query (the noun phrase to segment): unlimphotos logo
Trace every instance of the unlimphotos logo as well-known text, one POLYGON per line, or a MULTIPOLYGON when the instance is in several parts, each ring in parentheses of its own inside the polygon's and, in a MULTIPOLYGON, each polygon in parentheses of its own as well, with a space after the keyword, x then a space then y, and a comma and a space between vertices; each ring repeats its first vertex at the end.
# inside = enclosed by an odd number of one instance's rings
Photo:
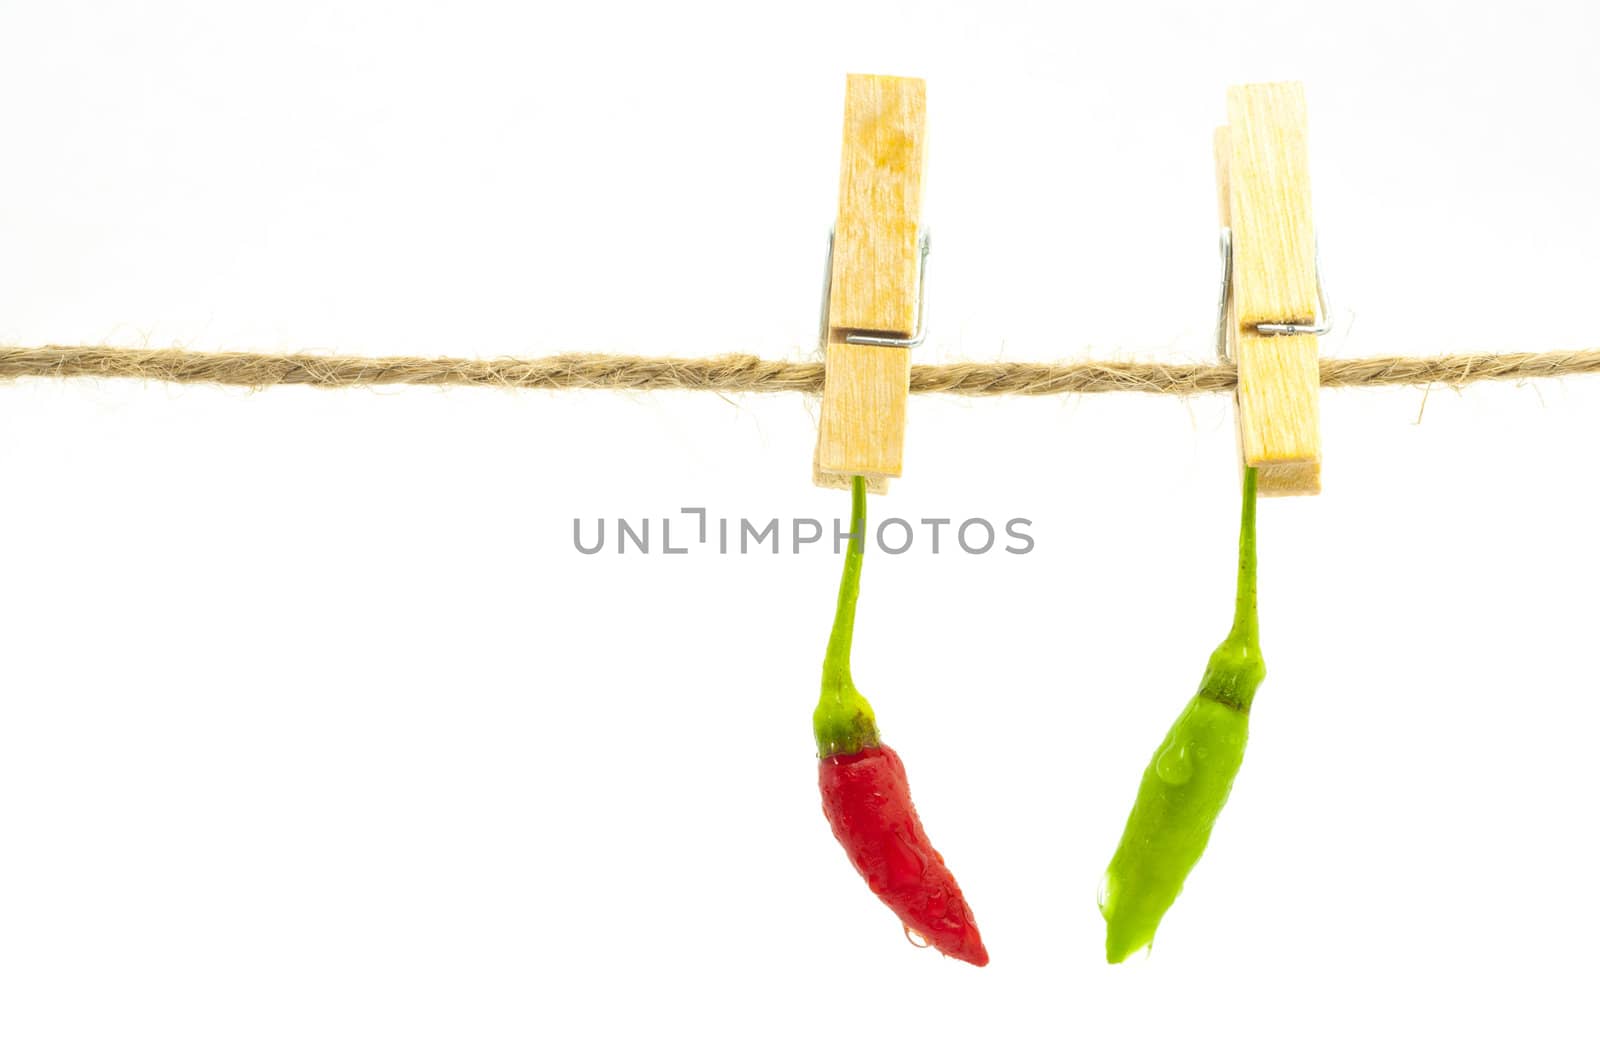
MULTIPOLYGON (((752 519, 748 517, 710 517, 705 507, 684 507, 676 517, 573 518, 573 545, 579 553, 592 556, 599 553, 681 555, 699 551, 728 555, 801 553, 803 549, 829 549, 838 555, 852 538, 846 521, 835 518, 829 531, 821 520, 807 517, 752 519)), ((1031 520, 1020 516, 994 522, 985 518, 924 517, 914 521, 895 516, 868 526, 865 548, 896 556, 916 549, 936 556, 942 553, 1026 555, 1035 548, 1031 520)))

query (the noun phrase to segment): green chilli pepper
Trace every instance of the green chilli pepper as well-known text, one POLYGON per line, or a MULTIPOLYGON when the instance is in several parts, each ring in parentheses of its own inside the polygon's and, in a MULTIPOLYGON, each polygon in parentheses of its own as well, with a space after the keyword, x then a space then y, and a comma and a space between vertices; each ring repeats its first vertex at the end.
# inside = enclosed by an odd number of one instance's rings
POLYGON ((1203 853, 1216 819, 1226 802, 1245 751, 1250 703, 1266 672, 1259 644, 1256 594, 1255 510, 1256 470, 1247 467, 1244 474, 1235 617, 1230 633, 1212 654, 1199 690, 1169 731, 1143 775, 1136 800, 1106 874, 1099 907, 1107 924, 1106 953, 1108 962, 1117 963, 1151 944, 1161 919, 1179 895, 1186 878, 1203 853))

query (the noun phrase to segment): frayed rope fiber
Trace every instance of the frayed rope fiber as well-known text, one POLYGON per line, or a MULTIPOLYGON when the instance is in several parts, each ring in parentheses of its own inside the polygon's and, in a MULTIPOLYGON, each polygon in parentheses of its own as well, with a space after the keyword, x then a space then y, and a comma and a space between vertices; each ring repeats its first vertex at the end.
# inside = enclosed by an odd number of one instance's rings
MULTIPOLYGON (((550 389, 685 390, 724 392, 821 392, 824 376, 823 363, 769 360, 737 354, 691 359, 572 353, 537 359, 482 359, 266 354, 80 346, 0 347, 0 380, 27 377, 81 377, 126 378, 258 388, 289 384, 336 388, 388 385, 467 386, 550 389)), ((1235 367, 1222 363, 1182 365, 1136 362, 975 362, 912 365, 910 391, 972 396, 1128 392, 1182 396, 1232 390, 1238 381, 1235 367)), ((1600 372, 1600 348, 1565 351, 1322 360, 1321 383, 1329 388, 1440 383, 1453 386, 1488 380, 1542 378, 1600 372)))

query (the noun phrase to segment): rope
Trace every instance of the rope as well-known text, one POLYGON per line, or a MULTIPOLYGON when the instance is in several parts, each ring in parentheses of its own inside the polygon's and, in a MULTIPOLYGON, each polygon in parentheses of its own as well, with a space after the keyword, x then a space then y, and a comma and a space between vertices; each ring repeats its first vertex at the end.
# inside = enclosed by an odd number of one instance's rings
MULTIPOLYGON (((574 353, 536 359, 484 359, 216 353, 86 346, 0 347, 0 379, 31 377, 83 377, 126 378, 258 388, 289 384, 336 388, 397 384, 555 389, 692 390, 722 392, 821 392, 825 367, 819 362, 774 361, 738 354, 699 359, 658 358, 574 353)), ((1219 363, 1179 365, 1137 362, 915 364, 911 370, 911 392, 975 396, 1126 392, 1183 396, 1234 389, 1236 368, 1219 363)), ((1441 383, 1454 386, 1488 380, 1540 378, 1600 372, 1600 347, 1568 351, 1322 360, 1321 383, 1329 388, 1441 383)))

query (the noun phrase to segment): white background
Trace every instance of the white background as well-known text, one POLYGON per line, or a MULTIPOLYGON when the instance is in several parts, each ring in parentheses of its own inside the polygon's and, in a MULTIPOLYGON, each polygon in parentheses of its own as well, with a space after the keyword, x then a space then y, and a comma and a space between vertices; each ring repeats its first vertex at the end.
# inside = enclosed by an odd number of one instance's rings
MULTIPOLYGON (((1369 1055, 1579 1057, 1594 1052, 1597 517, 1600 380, 1324 394, 1325 493, 1262 506, 1262 623, 1268 665, 1244 770, 1205 859, 1145 959, 1107 968, 1094 896, 1146 761, 1228 625, 1237 509, 1230 404, 1137 396, 913 400, 904 478, 872 516, 1031 518, 1038 547, 1029 555, 868 555, 855 674, 907 765, 925 823, 966 889, 994 958, 980 971, 914 949, 849 868, 818 811, 809 721, 838 572, 832 553, 582 557, 571 547, 573 517, 844 517, 846 498, 809 485, 816 402, 798 396, 270 390, 34 380, 0 386, 5 582, 0 637, 0 1053, 6 1059, 1052 1058, 1269 1059, 1369 1055)), ((847 70, 929 79, 930 360, 1128 357, 1207 359, 1217 270, 1210 139, 1229 83, 1293 77, 1309 86, 1316 219, 1337 324, 1324 355, 1582 347, 1600 335, 1598 18, 1589 4, 888 4, 791 5, 7 4, 0 25, 0 341, 493 356, 575 350, 810 357, 847 70)))

